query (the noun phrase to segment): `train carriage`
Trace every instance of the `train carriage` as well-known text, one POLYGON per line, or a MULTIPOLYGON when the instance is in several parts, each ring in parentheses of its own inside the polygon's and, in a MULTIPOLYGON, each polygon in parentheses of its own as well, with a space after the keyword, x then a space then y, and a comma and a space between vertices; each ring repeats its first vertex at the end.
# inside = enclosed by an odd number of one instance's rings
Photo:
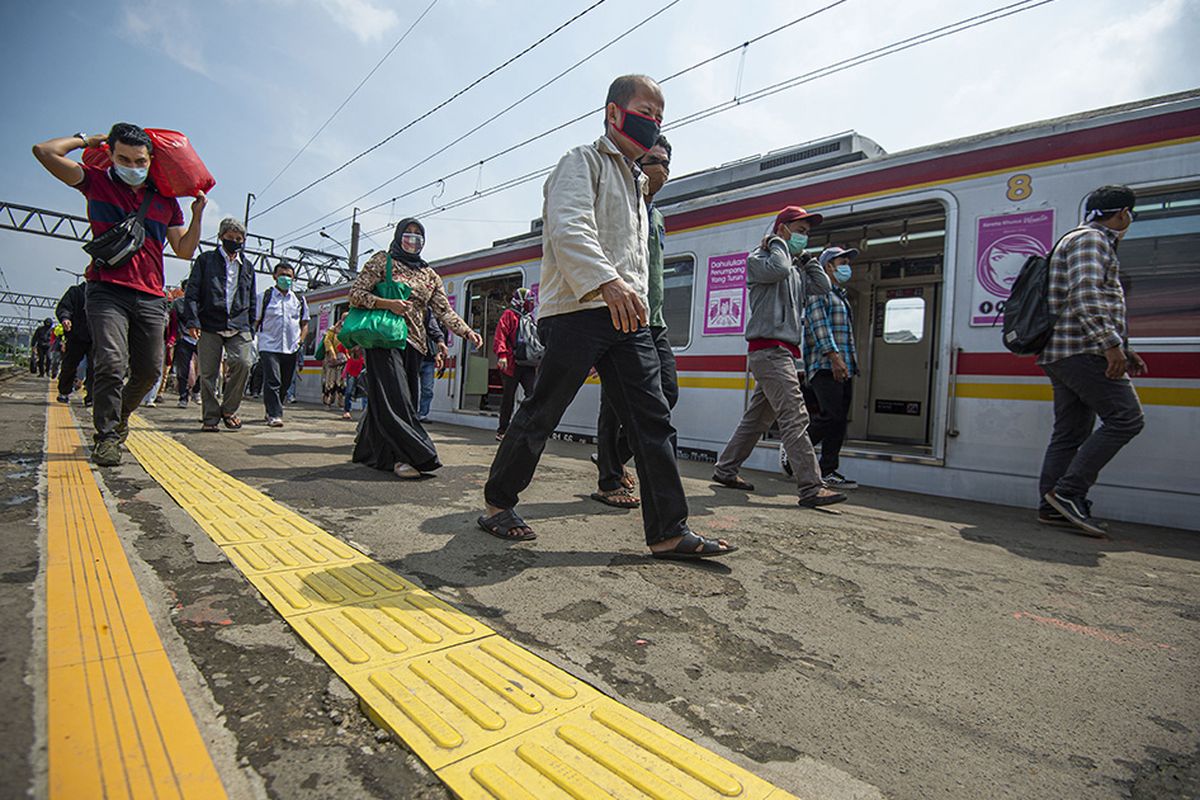
MULTIPOLYGON (((683 457, 713 460, 737 423, 754 384, 746 365, 745 259, 782 206, 796 203, 826 216, 809 240, 814 253, 831 244, 860 249, 849 291, 862 372, 857 382, 842 470, 862 484, 1033 508, 1040 464, 1052 420, 1050 384, 1031 359, 1012 356, 1000 345, 999 324, 1010 285, 1027 255, 1047 252, 1057 237, 1078 224, 1087 192, 1101 184, 1126 184, 1138 191, 1137 221, 1120 247, 1132 345, 1146 358, 1150 373, 1136 382, 1148 420, 1144 431, 1105 469, 1093 495, 1103 516, 1200 530, 1200 129, 1200 91, 1191 91, 892 154, 854 131, 670 180, 655 202, 667 218, 665 312, 678 363, 682 395, 673 415, 683 457)), ((529 233, 434 264, 457 311, 486 336, 485 352, 452 340, 452 367, 438 380, 432 415, 438 421, 493 428, 501 394, 490 337, 514 287, 539 285, 540 227, 536 220, 529 233)), ((587 441, 594 434, 600 387, 590 380, 561 421, 560 435, 587 441)), ((307 297, 319 320, 308 346, 347 308, 346 284, 312 291, 307 297)), ((778 444, 769 433, 746 466, 778 471, 778 444)), ((300 397, 315 400, 319 394, 319 363, 308 361, 300 397)))

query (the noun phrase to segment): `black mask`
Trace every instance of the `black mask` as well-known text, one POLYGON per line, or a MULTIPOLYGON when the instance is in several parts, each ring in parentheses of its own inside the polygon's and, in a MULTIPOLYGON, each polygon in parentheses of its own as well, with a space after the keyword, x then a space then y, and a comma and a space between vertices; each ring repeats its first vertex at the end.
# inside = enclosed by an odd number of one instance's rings
POLYGON ((623 124, 616 130, 644 150, 648 150, 653 147, 658 140, 660 133, 660 126, 657 120, 637 113, 627 109, 623 109, 623 124))
POLYGON ((234 240, 222 239, 221 244, 226 253, 232 255, 238 253, 242 248, 243 244, 234 240))

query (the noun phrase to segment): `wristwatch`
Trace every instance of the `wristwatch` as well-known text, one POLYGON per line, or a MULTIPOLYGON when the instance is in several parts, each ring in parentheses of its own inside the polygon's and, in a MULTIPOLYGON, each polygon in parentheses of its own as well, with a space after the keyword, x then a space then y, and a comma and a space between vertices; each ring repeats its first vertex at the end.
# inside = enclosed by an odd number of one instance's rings
POLYGON ((83 146, 86 147, 88 140, 87 136, 82 132, 78 132, 74 135, 79 138, 80 138, 83 143, 83 146))

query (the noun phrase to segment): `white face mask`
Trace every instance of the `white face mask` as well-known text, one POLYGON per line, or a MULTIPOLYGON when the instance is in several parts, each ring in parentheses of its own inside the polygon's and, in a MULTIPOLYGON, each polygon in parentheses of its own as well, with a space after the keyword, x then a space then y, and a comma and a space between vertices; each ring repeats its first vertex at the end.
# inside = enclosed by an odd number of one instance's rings
POLYGON ((139 186, 146 181, 148 174, 148 168, 141 168, 127 167, 113 164, 113 167, 118 177, 127 184, 134 187, 139 186))

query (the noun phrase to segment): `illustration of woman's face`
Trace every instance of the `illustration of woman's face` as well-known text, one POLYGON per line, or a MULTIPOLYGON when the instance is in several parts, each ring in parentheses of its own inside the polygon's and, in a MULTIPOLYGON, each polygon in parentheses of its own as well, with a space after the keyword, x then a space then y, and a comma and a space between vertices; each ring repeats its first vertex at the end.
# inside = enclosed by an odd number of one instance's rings
POLYGON ((1028 256, 1018 253, 1010 252, 997 248, 989 254, 989 266, 996 283, 1010 290, 1028 256))

